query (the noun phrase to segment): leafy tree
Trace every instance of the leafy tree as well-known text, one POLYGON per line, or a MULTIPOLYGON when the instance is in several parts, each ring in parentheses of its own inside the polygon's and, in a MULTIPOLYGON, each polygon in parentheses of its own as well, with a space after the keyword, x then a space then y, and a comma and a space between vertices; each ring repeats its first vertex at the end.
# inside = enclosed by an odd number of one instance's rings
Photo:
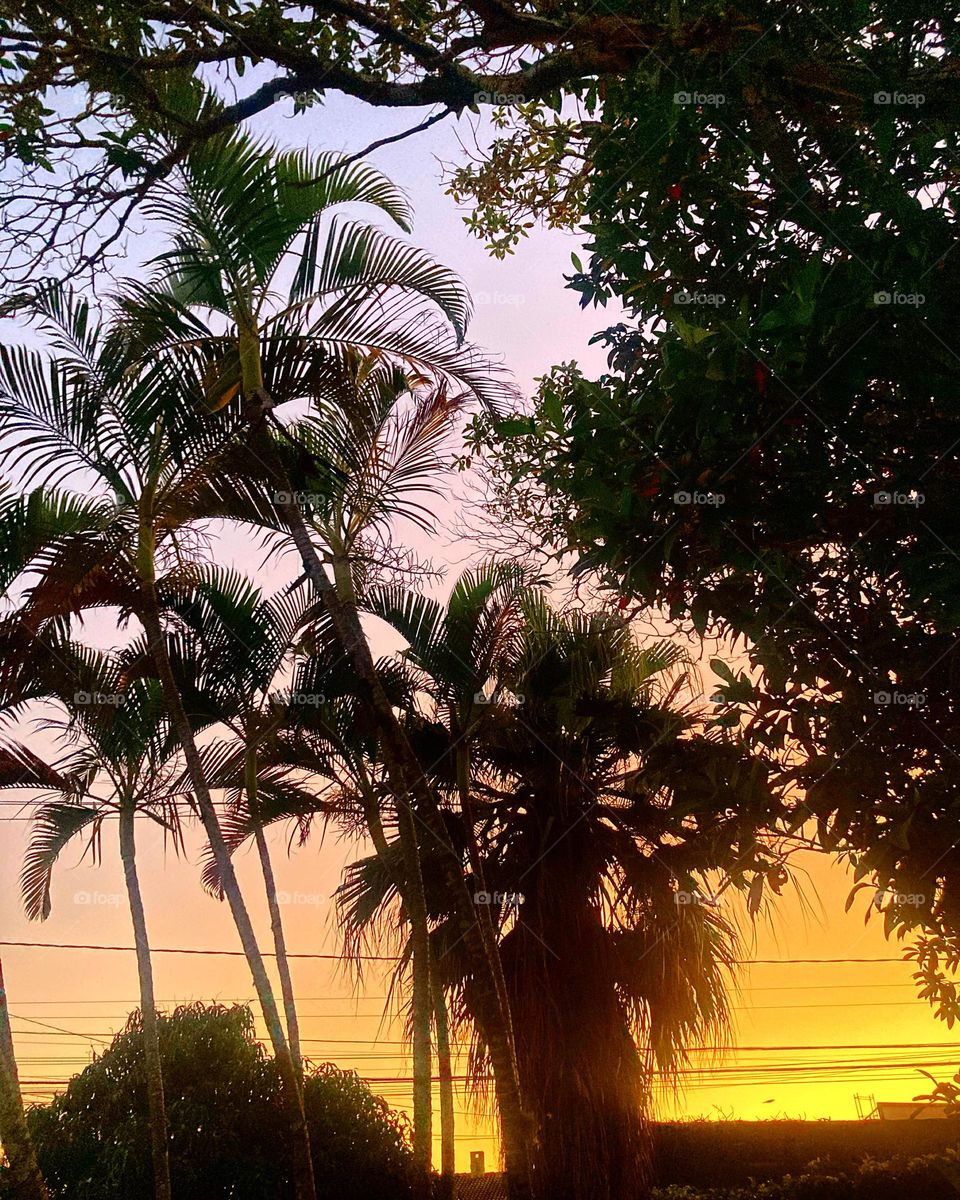
POLYGON ((955 939, 960 920, 955 793, 958 728, 955 696, 957 608, 957 361, 952 346, 959 278, 952 250, 956 243, 957 110, 937 87, 938 68, 955 53, 958 14, 953 6, 880 4, 781 7, 775 25, 758 20, 753 48, 734 40, 703 53, 683 42, 585 98, 592 120, 563 124, 544 116, 538 141, 505 132, 491 166, 461 175, 460 190, 490 200, 486 236, 501 237, 490 189, 498 175, 511 192, 515 220, 546 208, 531 164, 540 150, 571 187, 570 208, 592 236, 590 258, 570 278, 585 304, 619 301, 626 317, 598 336, 609 352, 609 371, 594 381, 568 363, 545 376, 532 415, 480 423, 476 445, 492 448, 500 500, 560 550, 571 550, 627 604, 656 604, 697 631, 746 638, 754 671, 721 682, 724 721, 744 720, 756 741, 783 757, 783 777, 803 791, 794 819, 814 822, 823 847, 851 855, 858 875, 881 889, 887 931, 924 929, 955 939))
MULTIPOLYGON (((562 617, 517 584, 516 573, 497 568, 460 578, 447 607, 397 590, 370 599, 370 603, 410 641, 406 656, 422 686, 410 716, 412 738, 447 800, 446 814, 473 878, 479 916, 485 909, 497 932, 525 1090, 537 1112, 537 1186, 545 1196, 643 1196, 647 1158, 644 1115, 652 1065, 669 1072, 690 1044, 725 1026, 725 973, 735 955, 735 935, 710 892, 712 879, 745 888, 766 875, 778 883, 783 868, 758 835, 778 812, 762 766, 721 733, 703 734, 701 717, 676 703, 685 683, 676 646, 661 644, 639 649, 624 621, 604 615, 562 617)), ((422 852, 437 960, 443 984, 455 994, 458 1019, 471 1022, 475 1036, 473 1071, 482 1078, 487 1063, 484 1027, 473 1006, 472 970, 436 885, 437 854, 426 844, 422 852)), ((403 869, 395 844, 352 867, 339 895, 348 930, 394 929, 396 877, 403 869)))
MULTIPOLYGON (((183 1006, 158 1021, 171 1134, 170 1159, 174 1195, 190 1200, 206 1197, 252 1200, 266 1196, 287 1200, 295 1194, 289 1164, 275 1150, 284 1135, 285 1114, 276 1064, 255 1040, 252 1015, 247 1007, 198 1006, 183 1006)), ((50 1104, 28 1111, 28 1121, 51 1196, 74 1200, 129 1200, 150 1190, 147 1091, 140 1014, 135 1012, 111 1045, 50 1104)), ((349 1200, 390 1200, 410 1196, 411 1158, 405 1124, 352 1073, 324 1066, 309 1071, 305 1083, 305 1104, 317 1174, 330 1194, 349 1200)))
MULTIPOLYGON (((513 210, 534 201, 547 203, 558 222, 568 221, 589 170, 589 158, 554 173, 557 150, 578 149, 567 119, 552 121, 564 95, 588 98, 618 80, 639 81, 644 94, 720 88, 750 95, 752 131, 762 138, 786 184, 795 182, 791 138, 800 123, 825 143, 823 161, 855 171, 848 140, 878 89, 924 95, 931 119, 956 121, 955 5, 922 0, 853 4, 819 0, 798 10, 779 0, 753 0, 731 7, 713 1, 611 0, 600 9, 584 0, 539 0, 519 6, 499 0, 405 4, 325 0, 304 11, 265 7, 238 0, 201 8, 162 3, 147 10, 126 0, 95 3, 5 2, 0 5, 0 106, 9 157, 25 166, 5 208, 7 230, 17 242, 4 266, 23 268, 25 242, 34 250, 26 272, 49 260, 52 241, 78 266, 116 239, 151 186, 175 168, 189 148, 280 103, 300 114, 334 91, 383 107, 436 108, 413 132, 446 115, 489 106, 519 112, 525 131, 512 148, 528 168, 520 182, 488 176, 483 191, 484 219, 496 237, 511 236, 528 219, 513 210), (190 75, 222 79, 226 99, 185 117, 171 97, 190 75), (541 119, 539 101, 548 103, 548 120, 541 119)), ((644 154, 663 136, 658 122, 641 149, 644 154)))

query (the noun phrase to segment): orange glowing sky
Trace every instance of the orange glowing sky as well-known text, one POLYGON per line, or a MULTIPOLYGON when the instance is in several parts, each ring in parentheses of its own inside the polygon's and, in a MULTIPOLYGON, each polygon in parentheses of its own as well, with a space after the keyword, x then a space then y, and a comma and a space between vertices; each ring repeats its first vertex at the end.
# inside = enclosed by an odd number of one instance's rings
MULTIPOLYGON (((795 861, 806 869, 806 906, 789 887, 768 920, 754 927, 744 919, 745 956, 754 959, 852 958, 882 961, 832 964, 759 964, 743 969, 735 1008, 735 1047, 719 1058, 694 1057, 714 1068, 708 1077, 687 1076, 683 1094, 660 1100, 661 1116, 853 1118, 855 1092, 883 1099, 909 1099, 925 1088, 916 1066, 937 1063, 940 1076, 952 1074, 957 1040, 916 996, 898 946, 884 941, 879 919, 863 925, 867 898, 843 913, 850 882, 840 866, 809 855, 795 861), (907 1043, 938 1043, 928 1049, 749 1050, 745 1047, 896 1046, 907 1043)), ((504 357, 523 388, 553 363, 577 359, 589 370, 602 370, 602 356, 586 342, 595 329, 616 319, 614 312, 583 313, 561 283, 578 240, 558 233, 536 232, 512 260, 497 264, 465 233, 457 210, 440 192, 436 159, 454 161, 460 154, 456 127, 445 122, 416 142, 379 152, 375 162, 410 191, 419 216, 414 239, 463 273, 478 301, 473 337, 504 357)), ((26 1095, 39 1099, 83 1064, 121 1026, 138 995, 133 954, 3 947, 3 956, 26 1095)), ((72 851, 57 870, 52 917, 43 925, 30 925, 20 912, 16 882, 27 826, 9 799, 0 804, 0 936, 4 940, 129 945, 131 936, 112 828, 106 828, 103 866, 79 865, 72 851)), ((373 963, 359 985, 333 961, 299 960, 294 965, 306 1054, 318 1061, 335 1061, 377 1081, 410 1074, 396 1022, 384 1017, 385 971, 373 963)), ((197 884, 197 837, 189 838, 187 860, 164 855, 162 840, 149 826, 142 826, 140 859, 152 941, 156 947, 237 948, 236 936, 225 906, 206 896, 197 884)), ((274 835, 275 857, 292 951, 336 954, 338 943, 331 898, 345 864, 359 849, 331 834, 287 855, 283 835, 274 835)), ((351 150, 419 121, 419 114, 378 113, 340 97, 294 122, 274 117, 271 133, 290 143, 351 150)), ((155 964, 158 997, 164 1007, 190 1000, 251 1000, 252 987, 242 958, 157 954, 155 964)), ((458 1169, 466 1169, 471 1148, 496 1156, 490 1124, 461 1112, 458 1124, 458 1169)), ((266 947, 269 932, 254 858, 242 855, 240 873, 266 947)), ((409 1083, 374 1083, 394 1106, 407 1107, 409 1083)), ((279 587, 291 578, 288 564, 266 580, 279 587)), ((248 567, 255 557, 234 546, 234 557, 248 567)), ((99 628, 98 639, 109 642, 109 631, 99 628)), ((462 559, 462 543, 449 558, 462 559)))
MULTIPOLYGON (((768 921, 748 929, 745 958, 851 958, 883 961, 839 964, 757 964, 743 969, 735 1005, 734 1044, 726 1053, 694 1056, 693 1063, 712 1067, 705 1077, 688 1076, 681 1096, 661 1099, 660 1116, 855 1118, 855 1092, 883 1099, 909 1099, 924 1089, 918 1065, 941 1064, 940 1075, 953 1073, 958 1042, 914 995, 909 965, 895 961, 898 949, 883 939, 879 921, 863 922, 864 903, 845 915, 842 908, 849 884, 840 867, 806 854, 806 899, 816 891, 825 911, 812 913, 789 888, 768 921), (738 1047, 886 1046, 935 1042, 941 1049, 746 1050, 738 1047)), ((137 1004, 136 966, 130 953, 3 947, 20 1067, 28 1097, 48 1096, 51 1084, 81 1068, 137 1004)), ((320 1061, 332 1061, 379 1081, 409 1075, 409 1062, 398 1025, 384 1016, 385 972, 374 963, 359 986, 334 961, 298 960, 294 965, 306 1055, 320 1061)), ((4 940, 129 945, 131 936, 120 871, 108 829, 102 866, 94 868, 68 855, 55 883, 53 914, 44 925, 29 924, 18 911, 13 882, 25 828, 6 808, 2 838, 7 885, 0 894, 0 923, 4 940)), ((141 825, 143 873, 153 943, 159 947, 236 948, 236 937, 225 907, 199 891, 195 863, 164 856, 160 838, 141 825)), ((356 848, 333 839, 295 851, 288 859, 282 837, 274 836, 279 883, 288 900, 284 912, 293 951, 336 954, 338 943, 331 897, 344 863, 356 848)), ((248 974, 240 957, 156 955, 157 996, 164 1007, 190 1000, 253 1000, 248 974)), ((466 1170, 469 1149, 484 1148, 492 1160, 496 1148, 488 1124, 461 1110, 458 1126, 458 1166, 466 1170)), ((243 854, 240 875, 266 946, 268 932, 255 861, 243 854)), ((373 1083, 395 1107, 408 1108, 409 1083, 373 1083)))

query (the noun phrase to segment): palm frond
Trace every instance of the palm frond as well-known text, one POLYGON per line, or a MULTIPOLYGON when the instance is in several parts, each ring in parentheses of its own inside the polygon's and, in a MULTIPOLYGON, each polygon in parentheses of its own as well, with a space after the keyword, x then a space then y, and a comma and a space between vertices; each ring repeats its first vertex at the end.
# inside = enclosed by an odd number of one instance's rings
POLYGON ((319 254, 301 256, 291 298, 306 310, 305 316, 318 301, 339 293, 349 293, 355 302, 382 295, 387 288, 417 293, 444 313, 456 332, 458 343, 462 343, 472 312, 469 294, 459 277, 420 249, 382 232, 375 227, 352 221, 341 222, 334 218, 319 254))
POLYGON ((27 915, 32 919, 46 919, 51 910, 50 889, 53 868, 60 854, 77 835, 101 819, 101 810, 95 806, 76 803, 50 802, 43 805, 35 815, 20 877, 22 899, 27 915))

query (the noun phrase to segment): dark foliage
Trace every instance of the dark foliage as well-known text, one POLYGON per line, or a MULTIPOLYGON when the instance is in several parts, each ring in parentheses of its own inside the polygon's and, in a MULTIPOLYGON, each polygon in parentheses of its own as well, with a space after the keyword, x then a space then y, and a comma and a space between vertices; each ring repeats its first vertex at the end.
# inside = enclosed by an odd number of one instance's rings
MULTIPOLYGON (((174 1194, 182 1200, 284 1200, 293 1195, 285 1149, 288 1138, 275 1067, 253 1036, 253 1021, 249 1008, 196 1005, 182 1007, 160 1020, 160 1040, 170 1133, 171 1172, 174 1194)), ((52 1200, 140 1200, 152 1192, 145 1074, 140 1042, 139 1014, 135 1013, 110 1047, 76 1078, 53 1103, 29 1110, 28 1122, 52 1200)), ((405 1124, 353 1074, 324 1064, 307 1073, 305 1101, 317 1177, 325 1194, 348 1200, 400 1200, 409 1195, 410 1155, 405 1124)))

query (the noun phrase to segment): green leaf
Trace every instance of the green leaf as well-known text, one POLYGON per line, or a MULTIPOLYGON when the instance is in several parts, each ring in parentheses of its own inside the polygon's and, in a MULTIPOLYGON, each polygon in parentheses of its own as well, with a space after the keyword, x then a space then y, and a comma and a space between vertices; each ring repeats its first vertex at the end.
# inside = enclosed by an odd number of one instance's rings
POLYGON ((734 684, 736 679, 730 668, 722 659, 716 658, 710 659, 710 666, 714 673, 729 684, 734 684))

